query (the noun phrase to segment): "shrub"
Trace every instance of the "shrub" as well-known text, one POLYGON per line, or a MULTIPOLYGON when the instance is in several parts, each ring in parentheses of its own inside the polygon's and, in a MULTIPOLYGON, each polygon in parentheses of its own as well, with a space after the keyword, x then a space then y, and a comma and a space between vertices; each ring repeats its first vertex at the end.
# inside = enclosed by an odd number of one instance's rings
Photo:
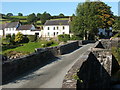
POLYGON ((37 41, 37 35, 29 35, 27 36, 30 42, 34 42, 37 41))
POLYGON ((10 44, 15 45, 15 34, 13 34, 10 39, 10 44))
POLYGON ((21 43, 28 43, 29 41, 28 37, 27 36, 23 36, 23 41, 22 39, 21 43))
POLYGON ((68 42, 66 41, 70 40, 70 35, 66 34, 61 34, 63 35, 58 35, 58 39, 59 41, 68 42))
POLYGON ((75 35, 71 35, 73 36, 69 39, 72 40, 82 40, 83 38, 75 35))
POLYGON ((22 42, 23 38, 23 34, 20 32, 19 31, 15 37, 15 42, 20 43, 22 42))

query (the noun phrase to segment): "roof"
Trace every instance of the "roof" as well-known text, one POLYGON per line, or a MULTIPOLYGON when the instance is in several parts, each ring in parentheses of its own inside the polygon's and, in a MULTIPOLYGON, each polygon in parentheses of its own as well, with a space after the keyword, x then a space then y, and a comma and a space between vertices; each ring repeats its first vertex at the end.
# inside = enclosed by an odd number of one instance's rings
POLYGON ((43 25, 69 25, 69 20, 47 20, 45 24, 43 25))
POLYGON ((32 26, 33 25, 22 25, 18 27, 17 30, 31 30, 32 26))
POLYGON ((12 23, 7 23, 5 27, 6 28, 13 28, 17 26, 18 23, 19 25, 19 22, 10 22, 12 23))
POLYGON ((4 30, 4 29, 6 25, 7 24, 0 24, 0 30, 4 30))

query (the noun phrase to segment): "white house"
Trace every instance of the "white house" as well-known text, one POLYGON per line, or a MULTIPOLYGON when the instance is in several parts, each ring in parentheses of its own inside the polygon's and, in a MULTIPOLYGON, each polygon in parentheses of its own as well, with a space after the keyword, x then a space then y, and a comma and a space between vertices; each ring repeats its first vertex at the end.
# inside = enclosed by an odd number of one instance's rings
POLYGON ((108 30, 104 29, 100 29, 102 28, 98 29, 98 33, 99 35, 112 36, 113 32, 112 34, 112 28, 111 26, 108 30))
POLYGON ((4 36, 5 35, 4 31, 5 27, 6 24, 0 24, 0 36, 4 36))
POLYGON ((41 32, 38 28, 37 30, 34 25, 23 25, 19 26, 16 30, 18 32, 20 32, 25 35, 38 35, 40 38, 41 34, 41 32))
POLYGON ((10 23, 6 23, 4 27, 3 26, 1 31, 0 29, 1 34, 0 35, 3 36, 4 35, 5 36, 9 34, 11 35, 15 34, 15 35, 19 32, 20 32, 24 35, 35 35, 35 34, 39 36, 40 38, 41 34, 41 31, 37 29, 36 29, 34 25, 22 25, 18 22, 12 22, 10 23))
POLYGON ((43 30, 41 31, 42 35, 42 37, 53 37, 51 38, 56 37, 61 34, 70 34, 69 25, 69 20, 47 20, 43 27, 43 30))

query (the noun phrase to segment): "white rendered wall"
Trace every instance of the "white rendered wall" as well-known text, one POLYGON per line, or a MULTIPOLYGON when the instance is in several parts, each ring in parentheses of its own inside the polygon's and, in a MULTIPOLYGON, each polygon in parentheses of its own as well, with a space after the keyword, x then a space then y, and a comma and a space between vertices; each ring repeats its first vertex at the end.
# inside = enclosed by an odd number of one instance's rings
POLYGON ((43 26, 42 37, 56 37, 61 34, 69 34, 69 25, 55 25, 53 26, 52 24, 52 26, 43 26), (49 31, 48 28, 48 27, 49 27, 49 31), (63 28, 64 26, 64 30, 63 28), (54 29, 55 27, 55 31, 54 29), (49 32, 49 36, 48 34, 49 32), (55 32, 55 36, 54 34, 55 32), (57 29, 57 27, 58 27, 58 28, 57 29))

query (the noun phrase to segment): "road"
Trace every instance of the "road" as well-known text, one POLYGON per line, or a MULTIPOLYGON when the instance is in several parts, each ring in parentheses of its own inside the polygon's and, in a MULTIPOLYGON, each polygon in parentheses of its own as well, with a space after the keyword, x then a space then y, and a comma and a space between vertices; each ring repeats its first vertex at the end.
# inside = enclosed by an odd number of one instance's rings
POLYGON ((92 44, 88 44, 86 45, 85 45, 71 53, 59 56, 59 60, 58 60, 47 65, 33 72, 28 75, 24 76, 23 77, 16 80, 7 84, 2 86, 4 88, 60 88, 62 87, 62 83, 65 75, 69 69, 73 66, 76 61, 81 58, 84 53, 91 47, 94 45, 92 44))

